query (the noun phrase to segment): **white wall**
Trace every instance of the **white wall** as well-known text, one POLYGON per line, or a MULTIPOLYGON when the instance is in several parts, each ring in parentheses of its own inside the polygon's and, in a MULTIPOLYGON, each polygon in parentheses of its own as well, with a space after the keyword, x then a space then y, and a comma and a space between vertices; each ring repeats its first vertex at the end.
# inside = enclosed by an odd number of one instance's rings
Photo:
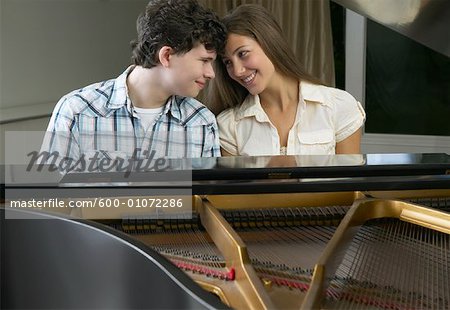
POLYGON ((7 121, 49 113, 58 99, 67 92, 94 82, 116 77, 129 65, 131 52, 129 42, 136 37, 136 19, 139 13, 144 10, 147 0, 0 0, 1 28, 0 65, 0 101, 1 121, 7 121))
POLYGON ((0 159, 0 163, 4 163, 4 132, 8 130, 45 130, 50 115, 58 99, 68 92, 95 82, 117 77, 130 64, 130 41, 136 38, 136 19, 144 9, 149 0, 0 0, 0 159))
MULTIPOLYGON (((20 121, 16 121, 0 125, 0 144, 2 147, 0 154, 0 165, 5 163, 5 157, 6 157, 5 153, 8 152, 8 146, 5 142, 5 133, 9 131, 45 131, 50 117, 42 117, 44 118, 31 119, 20 121)), ((17 144, 22 144, 27 143, 22 141, 13 141, 17 144)), ((15 151, 19 145, 15 145, 14 147, 15 151)), ((39 150, 38 146, 35 150, 39 150)))
POLYGON ((1 93, 0 102, 2 108, 15 107, 53 101, 61 96, 63 92, 67 92, 86 83, 94 82, 102 79, 116 77, 129 62, 130 56, 129 41, 136 37, 135 25, 136 17, 145 7, 147 0, 1 0, 1 11, 1 93))

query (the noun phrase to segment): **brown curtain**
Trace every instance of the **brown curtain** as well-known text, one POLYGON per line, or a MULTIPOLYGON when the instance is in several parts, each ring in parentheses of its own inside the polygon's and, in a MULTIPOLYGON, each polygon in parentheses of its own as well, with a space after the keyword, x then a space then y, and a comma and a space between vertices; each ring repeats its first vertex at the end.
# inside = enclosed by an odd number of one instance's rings
POLYGON ((287 39, 299 60, 308 72, 322 81, 327 85, 331 86, 335 85, 333 49, 330 13, 329 0, 199 0, 203 5, 212 9, 221 17, 225 15, 230 10, 242 4, 247 4, 252 3, 261 5, 270 10, 281 26, 287 39))

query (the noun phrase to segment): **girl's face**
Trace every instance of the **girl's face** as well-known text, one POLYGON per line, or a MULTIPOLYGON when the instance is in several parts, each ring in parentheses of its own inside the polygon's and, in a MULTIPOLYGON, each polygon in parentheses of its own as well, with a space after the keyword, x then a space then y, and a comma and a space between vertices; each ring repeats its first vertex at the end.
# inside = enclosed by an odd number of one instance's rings
POLYGON ((230 77, 236 81, 248 90, 250 94, 257 95, 261 93, 269 87, 272 81, 276 71, 274 66, 270 60, 266 55, 259 44, 253 39, 249 37, 231 33, 228 36, 223 61, 230 77))

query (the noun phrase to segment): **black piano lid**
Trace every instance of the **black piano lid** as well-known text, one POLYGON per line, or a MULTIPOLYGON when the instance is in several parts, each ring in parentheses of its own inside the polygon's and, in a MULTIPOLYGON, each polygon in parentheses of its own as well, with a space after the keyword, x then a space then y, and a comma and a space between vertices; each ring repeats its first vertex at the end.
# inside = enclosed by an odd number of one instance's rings
MULTIPOLYGON (((365 177, 376 176, 400 176, 423 175, 442 175, 450 172, 450 155, 441 153, 419 154, 398 154, 391 154, 319 155, 277 156, 238 156, 183 159, 169 159, 170 168, 164 172, 170 178, 179 171, 189 171, 192 175, 192 181, 254 180, 281 179, 314 178, 365 177)), ((124 173, 82 173, 69 173, 62 179, 62 183, 72 183, 85 180, 87 175, 91 181, 101 180, 143 182, 147 182, 151 176, 152 171, 137 171, 130 174, 128 179, 124 178, 124 173)))
POLYGON ((35 188, 89 188, 92 196, 94 189, 114 188, 117 195, 135 188, 138 194, 142 188, 192 190, 193 194, 277 193, 283 192, 381 190, 450 188, 450 156, 446 154, 431 153, 427 154, 408 154, 399 153, 395 154, 333 155, 265 156, 243 156, 212 158, 178 159, 168 159, 168 169, 162 172, 148 171, 132 171, 129 175, 122 172, 109 172, 103 173, 81 172, 68 173, 64 175, 53 175, 46 182, 42 171, 33 175, 26 171, 24 176, 6 182, 6 189, 35 188))
POLYGON ((9 309, 230 309, 214 296, 205 291, 182 271, 157 252, 126 234, 106 226, 91 221, 66 217, 60 214, 49 214, 11 208, 4 209, 0 208, 0 225, 3 234, 1 239, 3 253, 2 270, 2 308, 9 309))
POLYGON ((254 180, 275 179, 310 178, 355 177, 384 176, 432 175, 450 173, 450 155, 442 153, 415 154, 398 153, 394 154, 368 154, 362 155, 358 154, 352 155, 341 154, 335 155, 309 155, 287 156, 241 156, 214 158, 200 158, 192 159, 192 177, 194 181, 209 180, 254 180))

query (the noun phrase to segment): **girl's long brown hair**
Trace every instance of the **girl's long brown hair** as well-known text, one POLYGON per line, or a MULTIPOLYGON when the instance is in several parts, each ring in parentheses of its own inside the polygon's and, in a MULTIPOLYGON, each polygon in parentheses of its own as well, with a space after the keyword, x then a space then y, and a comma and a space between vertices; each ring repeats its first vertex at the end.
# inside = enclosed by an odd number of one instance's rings
MULTIPOLYGON (((269 11, 263 7, 258 5, 247 4, 245 5, 240 5, 223 18, 222 21, 226 26, 228 35, 232 33, 252 38, 259 44, 278 72, 287 77, 291 77, 312 82, 318 84, 322 84, 318 79, 305 72, 283 35, 281 28, 275 19, 269 11)), ((216 77, 209 84, 206 90, 204 102, 216 115, 227 108, 240 105, 248 94, 248 90, 232 79, 231 79, 223 62, 222 55, 219 54, 214 64, 215 73, 216 77)))

